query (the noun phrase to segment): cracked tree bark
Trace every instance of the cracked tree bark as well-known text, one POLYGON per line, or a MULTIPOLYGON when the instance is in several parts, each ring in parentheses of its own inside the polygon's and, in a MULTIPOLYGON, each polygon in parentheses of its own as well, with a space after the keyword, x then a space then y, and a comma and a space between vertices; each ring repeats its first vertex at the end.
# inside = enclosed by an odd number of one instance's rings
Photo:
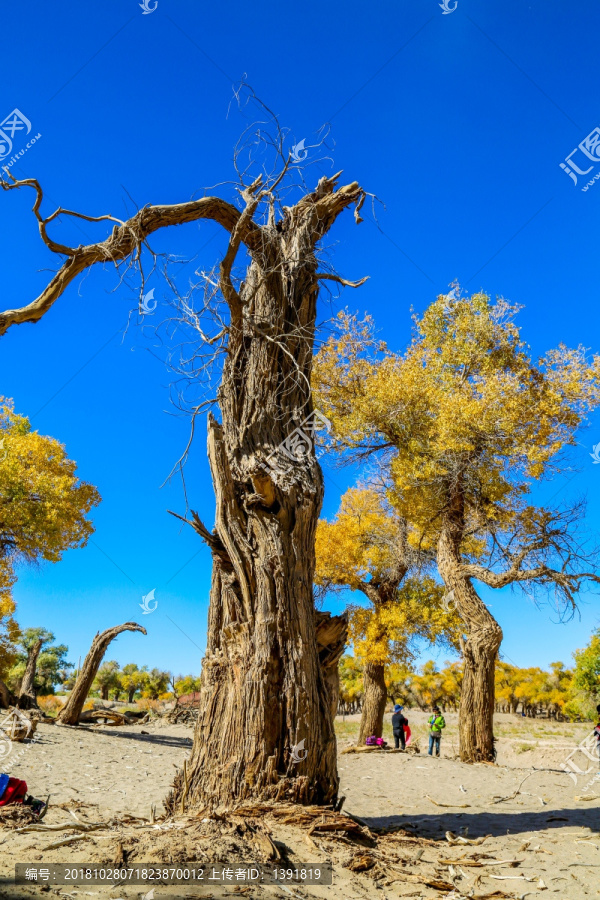
POLYGON ((495 701, 495 664, 503 635, 502 630, 477 593, 470 579, 460 572, 464 568, 460 549, 464 532, 464 515, 463 498, 457 490, 449 502, 440 533, 437 551, 438 569, 447 589, 453 591, 456 607, 468 630, 466 638, 461 640, 464 670, 459 709, 459 747, 460 757, 463 762, 493 761, 493 721, 495 701))
POLYGON ((146 629, 132 622, 128 622, 121 625, 110 628, 101 633, 97 633, 93 641, 79 673, 75 684, 67 702, 57 715, 57 722, 64 725, 77 725, 85 702, 106 651, 112 640, 124 631, 138 631, 146 635, 146 629))
POLYGON ((385 682, 385 666, 381 664, 365 662, 363 674, 364 690, 363 708, 357 745, 364 745, 367 737, 372 736, 381 737, 383 730, 383 721, 387 699, 387 692, 385 682))
POLYGON ((224 807, 245 799, 284 799, 305 803, 330 803, 336 800, 338 787, 331 679, 320 662, 312 587, 315 563, 314 537, 323 497, 323 481, 311 438, 304 442, 306 452, 292 461, 277 453, 281 443, 301 436, 298 430, 312 411, 310 384, 318 284, 315 244, 345 207, 360 200, 362 192, 356 183, 335 191, 335 179, 322 179, 316 191, 291 208, 284 208, 284 218, 267 229, 265 249, 253 254, 238 300, 232 295, 232 319, 228 349, 219 396, 222 423, 209 419, 208 451, 216 499, 215 532, 209 537, 214 561, 206 655, 203 663, 201 711, 186 779, 179 773, 166 807, 174 811, 186 803, 195 806, 224 807), (298 763, 291 750, 303 740, 306 757, 298 763), (266 461, 274 455, 282 467, 270 468, 266 461))

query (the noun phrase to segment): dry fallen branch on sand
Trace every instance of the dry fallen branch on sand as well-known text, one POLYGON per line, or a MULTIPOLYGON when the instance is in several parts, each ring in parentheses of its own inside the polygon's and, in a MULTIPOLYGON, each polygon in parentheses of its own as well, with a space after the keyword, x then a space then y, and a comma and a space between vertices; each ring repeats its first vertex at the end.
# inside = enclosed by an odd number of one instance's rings
POLYGON ((80 724, 90 723, 101 724, 109 726, 118 726, 138 724, 139 720, 136 718, 131 718, 124 714, 105 709, 97 709, 95 710, 88 710, 81 713, 78 720, 80 724))
POLYGON ((438 802, 428 795, 425 795, 428 800, 438 807, 449 808, 470 808, 472 804, 449 804, 438 802))
POLYGON ((508 865, 515 866, 521 864, 524 860, 517 860, 513 859, 501 860, 492 859, 488 860, 484 860, 472 858, 461 858, 453 860, 443 859, 438 860, 438 864, 443 865, 459 865, 469 867, 478 867, 502 865, 508 865))
POLYGON ((68 822, 54 825, 33 824, 17 829, 18 833, 25 832, 53 832, 71 829, 72 830, 86 832, 106 829, 110 827, 110 823, 91 823, 89 824, 81 822, 68 822))
POLYGON ((492 835, 488 835, 475 839, 470 839, 459 835, 455 835, 453 832, 447 831, 445 835, 448 842, 452 844, 479 845, 485 842, 492 835))
POLYGON ((534 772, 532 771, 527 774, 522 780, 514 793, 510 795, 505 797, 496 798, 492 801, 494 805, 495 804, 503 802, 510 800, 515 799, 521 791, 521 787, 525 782, 534 772))
POLYGON ((79 835, 73 836, 63 840, 54 842, 50 844, 43 848, 43 852, 60 847, 69 845, 79 841, 90 840, 90 836, 85 834, 81 834, 79 835))

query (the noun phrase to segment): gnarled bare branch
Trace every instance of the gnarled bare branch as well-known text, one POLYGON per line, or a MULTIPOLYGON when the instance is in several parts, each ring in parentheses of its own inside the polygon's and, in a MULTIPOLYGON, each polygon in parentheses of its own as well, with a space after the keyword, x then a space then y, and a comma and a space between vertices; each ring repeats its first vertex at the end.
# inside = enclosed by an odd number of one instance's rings
POLYGON ((355 282, 347 280, 333 273, 317 273, 316 277, 317 279, 330 280, 340 284, 340 285, 353 288, 357 288, 363 285, 368 280, 370 276, 366 276, 355 282))
POLYGON ((39 224, 42 239, 52 251, 69 257, 37 298, 25 306, 0 312, 0 337, 12 325, 38 321, 47 312, 73 280, 80 274, 95 264, 110 262, 117 263, 130 257, 153 232, 165 227, 184 224, 202 219, 209 219, 217 222, 234 236, 238 247, 242 242, 251 250, 258 250, 263 244, 260 227, 228 202, 218 197, 207 197, 179 204, 147 206, 122 224, 116 224, 111 235, 105 241, 73 248, 54 242, 46 234, 46 225, 62 211, 92 221, 108 220, 121 222, 110 216, 88 217, 70 211, 58 210, 45 220, 40 216, 39 209, 43 196, 41 188, 35 178, 11 183, 0 179, 0 186, 5 190, 18 189, 26 186, 33 187, 36 192, 36 199, 33 209, 39 224))

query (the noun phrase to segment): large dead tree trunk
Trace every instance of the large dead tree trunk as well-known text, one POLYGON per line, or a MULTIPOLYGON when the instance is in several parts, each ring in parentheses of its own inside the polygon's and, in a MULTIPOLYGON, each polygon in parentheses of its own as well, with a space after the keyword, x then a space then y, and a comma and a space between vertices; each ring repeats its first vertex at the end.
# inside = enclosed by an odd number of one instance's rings
POLYGON ((381 737, 383 732, 383 721, 387 699, 387 692, 385 682, 385 669, 384 665, 366 662, 363 669, 364 692, 363 706, 358 741, 358 745, 364 745, 367 737, 372 736, 381 737))
MULTIPOLYGON (((284 208, 283 219, 264 228, 264 245, 254 253, 239 295, 231 289, 227 255, 221 267, 221 286, 232 311, 227 355, 219 395, 222 423, 209 419, 208 449, 216 500, 215 534, 211 535, 197 522, 197 528, 212 547, 214 563, 206 656, 203 662, 200 713, 186 779, 179 775, 166 808, 180 809, 182 799, 194 806, 225 806, 246 798, 283 798, 304 803, 330 803, 336 799, 338 782, 331 696, 326 672, 320 664, 313 593, 315 532, 323 497, 322 474, 314 452, 310 383, 318 286, 315 244, 346 206, 363 196, 357 184, 335 191, 335 179, 322 179, 316 191, 291 208, 284 208), (303 740, 305 756, 300 763, 292 749, 303 740)), ((246 192, 247 210, 254 204, 246 192)))
POLYGON ((93 641, 90 649, 78 674, 75 684, 67 702, 58 714, 57 721, 66 725, 76 725, 78 721, 93 682, 108 647, 112 640, 124 631, 136 631, 146 634, 145 628, 133 622, 129 622, 110 628, 101 633, 97 633, 93 641))
POLYGON ((503 634, 501 628, 478 595, 469 578, 462 573, 463 563, 460 549, 464 530, 464 523, 461 499, 459 495, 454 497, 443 523, 438 543, 437 555, 439 572, 448 590, 453 592, 456 609, 467 626, 467 637, 461 640, 464 668, 459 710, 459 747, 460 757, 463 762, 493 761, 493 722, 495 698, 495 665, 503 634))
MULTIPOLYGON (((57 214, 41 218, 42 189, 35 179, 0 181, 3 190, 34 189, 37 198, 34 208, 43 242, 51 251, 68 257, 40 295, 24 307, 0 312, 0 335, 13 325, 40 320, 77 276, 96 264, 139 258, 150 235, 161 228, 207 218, 219 222, 231 235, 220 268, 219 289, 229 309, 229 320, 218 335, 208 338, 211 346, 224 343, 227 351, 218 398, 221 422, 209 419, 208 450, 217 504, 214 535, 199 523, 199 531, 212 548, 214 559, 206 653, 203 667, 201 709, 186 778, 179 776, 166 806, 174 811, 186 806, 229 806, 240 799, 282 797, 307 803, 333 802, 337 793, 336 745, 327 679, 319 660, 312 586, 315 562, 314 537, 323 496, 323 480, 312 443, 313 428, 305 423, 312 410, 310 383, 318 289, 321 278, 356 287, 360 285, 317 270, 316 248, 343 210, 355 204, 355 219, 366 196, 357 183, 337 187, 339 174, 323 179, 293 206, 281 206, 276 192, 290 165, 289 158, 280 174, 241 188, 244 210, 214 196, 170 206, 146 206, 125 223, 111 217, 112 235, 95 244, 73 248, 50 239, 47 228, 57 214), (241 246, 251 258, 243 281, 234 285, 232 269, 241 246), (300 763, 292 749, 304 740, 306 754, 300 763)), ((194 313, 186 321, 197 329, 199 343, 208 340, 194 313)), ((60 721, 74 721, 74 697, 65 708, 60 721)))
POLYGON ((37 662, 44 640, 39 638, 29 649, 25 672, 21 684, 17 706, 22 709, 29 709, 37 707, 37 703, 35 687, 35 679, 37 666, 37 662))

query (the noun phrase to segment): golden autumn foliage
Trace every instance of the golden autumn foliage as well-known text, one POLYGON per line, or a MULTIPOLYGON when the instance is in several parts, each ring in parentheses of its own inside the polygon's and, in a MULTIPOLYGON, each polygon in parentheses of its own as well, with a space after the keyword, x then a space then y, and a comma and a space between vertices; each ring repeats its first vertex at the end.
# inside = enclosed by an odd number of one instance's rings
POLYGON ((534 363, 514 321, 518 308, 501 299, 494 303, 483 293, 455 300, 440 296, 415 323, 413 340, 405 353, 394 353, 376 339, 372 319, 361 320, 340 312, 337 331, 316 357, 313 378, 317 407, 332 421, 339 448, 356 453, 395 448, 391 466, 394 506, 431 544, 437 539, 440 522, 439 511, 446 502, 446 483, 460 473, 467 523, 464 549, 478 552, 477 531, 493 522, 499 529, 516 526, 525 533, 534 533, 540 526, 543 512, 524 504, 532 481, 552 472, 557 451, 575 443, 575 432, 589 411, 600 403, 600 356, 589 357, 584 349, 557 348, 534 363))
POLYGON ((3 656, 17 635, 11 616, 15 609, 10 594, 15 580, 15 567, 22 563, 31 564, 42 560, 57 562, 68 548, 85 545, 94 527, 85 515, 101 500, 93 485, 79 480, 76 474, 76 463, 68 458, 64 447, 56 440, 33 431, 27 418, 16 414, 11 401, 0 398, 0 634, 0 672, 7 664, 3 656))
POLYGON ((356 656, 362 660, 382 665, 410 658, 412 646, 418 641, 455 643, 457 637, 458 618, 442 607, 443 587, 427 574, 410 574, 411 570, 424 566, 425 562, 414 549, 409 549, 409 559, 404 559, 400 548, 407 536, 405 525, 393 511, 388 508, 378 493, 368 489, 350 489, 343 495, 338 513, 332 522, 319 520, 316 539, 316 584, 327 587, 345 587, 362 592, 371 601, 368 606, 349 604, 349 634, 356 656))
POLYGON ((348 587, 358 591, 368 579, 381 580, 396 563, 399 523, 397 518, 391 515, 376 492, 366 489, 350 489, 341 497, 340 508, 333 522, 319 521, 316 536, 317 569, 315 579, 317 583, 348 587))

